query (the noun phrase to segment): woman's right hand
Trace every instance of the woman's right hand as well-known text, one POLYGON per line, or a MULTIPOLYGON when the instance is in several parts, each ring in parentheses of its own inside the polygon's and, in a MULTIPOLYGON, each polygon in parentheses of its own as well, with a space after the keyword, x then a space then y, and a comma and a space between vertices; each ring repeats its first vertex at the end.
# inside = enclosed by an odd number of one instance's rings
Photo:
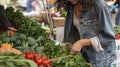
POLYGON ((7 31, 8 36, 13 36, 17 30, 18 29, 16 29, 13 27, 9 27, 9 29, 7 31))

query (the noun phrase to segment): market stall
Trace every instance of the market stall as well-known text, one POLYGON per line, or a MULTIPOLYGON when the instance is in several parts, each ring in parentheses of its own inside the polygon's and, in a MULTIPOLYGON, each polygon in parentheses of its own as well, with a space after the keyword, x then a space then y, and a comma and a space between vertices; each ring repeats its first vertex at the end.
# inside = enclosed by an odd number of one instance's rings
MULTIPOLYGON (((0 32, 0 67, 90 67, 90 64, 86 62, 82 55, 79 53, 72 55, 69 54, 71 47, 72 44, 70 43, 62 43, 63 36, 66 12, 61 13, 54 10, 56 10, 55 8, 45 9, 46 8, 45 3, 41 2, 44 9, 37 12, 35 12, 31 15, 26 14, 21 11, 17 10, 12 7, 10 7, 6 8, 6 14, 8 18, 11 23, 11 25, 17 29, 17 31, 14 36, 8 36, 6 32, 0 32), (41 20, 42 18, 42 22, 41 20)), ((115 26, 116 40, 117 48, 116 46, 117 60, 111 64, 112 66, 113 67, 119 67, 120 59, 120 50, 120 30, 119 26, 115 26)), ((48 4, 47 5, 48 7, 48 4)))
MULTIPOLYGON (((13 35, 15 36, 8 36, 6 32, 1 32, 0 35, 0 59, 1 59, 0 63, 0 67, 63 67, 80 67, 78 66, 85 67, 89 67, 89 63, 86 62, 80 54, 69 55, 70 47, 71 49, 71 44, 68 43, 63 45, 59 44, 55 44, 57 43, 49 37, 49 35, 48 30, 47 30, 41 26, 43 25, 37 21, 36 22, 36 18, 27 17, 23 15, 24 14, 19 11, 20 10, 16 10, 12 7, 7 7, 5 11, 8 18, 11 23, 11 25, 17 29, 17 32, 13 35), (76 62, 77 61, 79 62, 76 62)), ((54 20, 53 20, 56 24, 57 25, 51 28, 51 29, 55 27, 64 26, 64 24, 60 25, 60 24, 57 23, 63 22, 64 23, 64 21, 60 21, 61 19, 63 20, 64 18, 56 19, 59 17, 53 17, 54 20)), ((48 27, 50 27, 49 25, 48 27)), ((50 31, 51 33, 51 30, 50 31)))

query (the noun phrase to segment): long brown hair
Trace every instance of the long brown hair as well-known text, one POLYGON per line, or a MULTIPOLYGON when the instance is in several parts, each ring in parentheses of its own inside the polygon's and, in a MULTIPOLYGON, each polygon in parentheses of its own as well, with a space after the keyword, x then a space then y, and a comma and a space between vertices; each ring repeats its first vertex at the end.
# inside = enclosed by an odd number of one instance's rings
MULTIPOLYGON (((75 5, 71 4, 68 0, 56 0, 55 4, 58 9, 62 8, 61 7, 65 8, 65 10, 67 10, 73 7, 75 5)), ((82 9, 85 10, 87 9, 88 10, 92 8, 95 1, 96 0, 78 0, 78 2, 81 6, 82 4, 82 9)))

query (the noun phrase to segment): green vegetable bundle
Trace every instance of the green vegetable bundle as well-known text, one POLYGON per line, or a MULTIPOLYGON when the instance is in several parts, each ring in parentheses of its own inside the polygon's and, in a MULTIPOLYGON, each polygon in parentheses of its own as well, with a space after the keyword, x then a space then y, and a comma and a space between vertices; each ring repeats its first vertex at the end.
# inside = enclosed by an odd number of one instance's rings
POLYGON ((37 67, 37 66, 33 61, 29 60, 27 60, 20 55, 16 55, 11 53, 3 53, 5 54, 1 53, 0 54, 0 67, 37 67))
POLYGON ((60 66, 65 67, 90 67, 90 64, 86 62, 80 54, 74 54, 76 55, 72 55, 64 56, 59 58, 53 59, 52 66, 53 67, 62 67, 60 66))

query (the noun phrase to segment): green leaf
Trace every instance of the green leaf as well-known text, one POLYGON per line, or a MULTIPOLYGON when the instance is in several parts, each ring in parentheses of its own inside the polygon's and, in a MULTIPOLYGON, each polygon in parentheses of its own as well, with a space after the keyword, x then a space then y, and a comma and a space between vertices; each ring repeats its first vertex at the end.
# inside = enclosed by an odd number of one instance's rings
POLYGON ((4 38, 3 41, 3 42, 8 43, 10 42, 10 38, 6 37, 8 38, 4 38))
POLYGON ((16 67, 13 62, 5 62, 8 67, 16 67))
POLYGON ((19 63, 20 62, 24 62, 28 64, 29 66, 30 67, 37 67, 37 66, 34 62, 34 61, 23 59, 13 59, 15 60, 11 59, 9 59, 5 61, 13 61, 14 63, 14 61, 19 63))
POLYGON ((14 61, 14 63, 18 66, 26 66, 29 65, 25 62, 20 61, 18 62, 19 61, 14 61))
POLYGON ((65 67, 69 67, 69 63, 67 62, 66 61, 65 67))
POLYGON ((37 67, 37 66, 33 61, 27 60, 26 61, 29 65, 31 67, 37 67))
POLYGON ((0 62, 0 67, 7 67, 5 62, 0 62))

